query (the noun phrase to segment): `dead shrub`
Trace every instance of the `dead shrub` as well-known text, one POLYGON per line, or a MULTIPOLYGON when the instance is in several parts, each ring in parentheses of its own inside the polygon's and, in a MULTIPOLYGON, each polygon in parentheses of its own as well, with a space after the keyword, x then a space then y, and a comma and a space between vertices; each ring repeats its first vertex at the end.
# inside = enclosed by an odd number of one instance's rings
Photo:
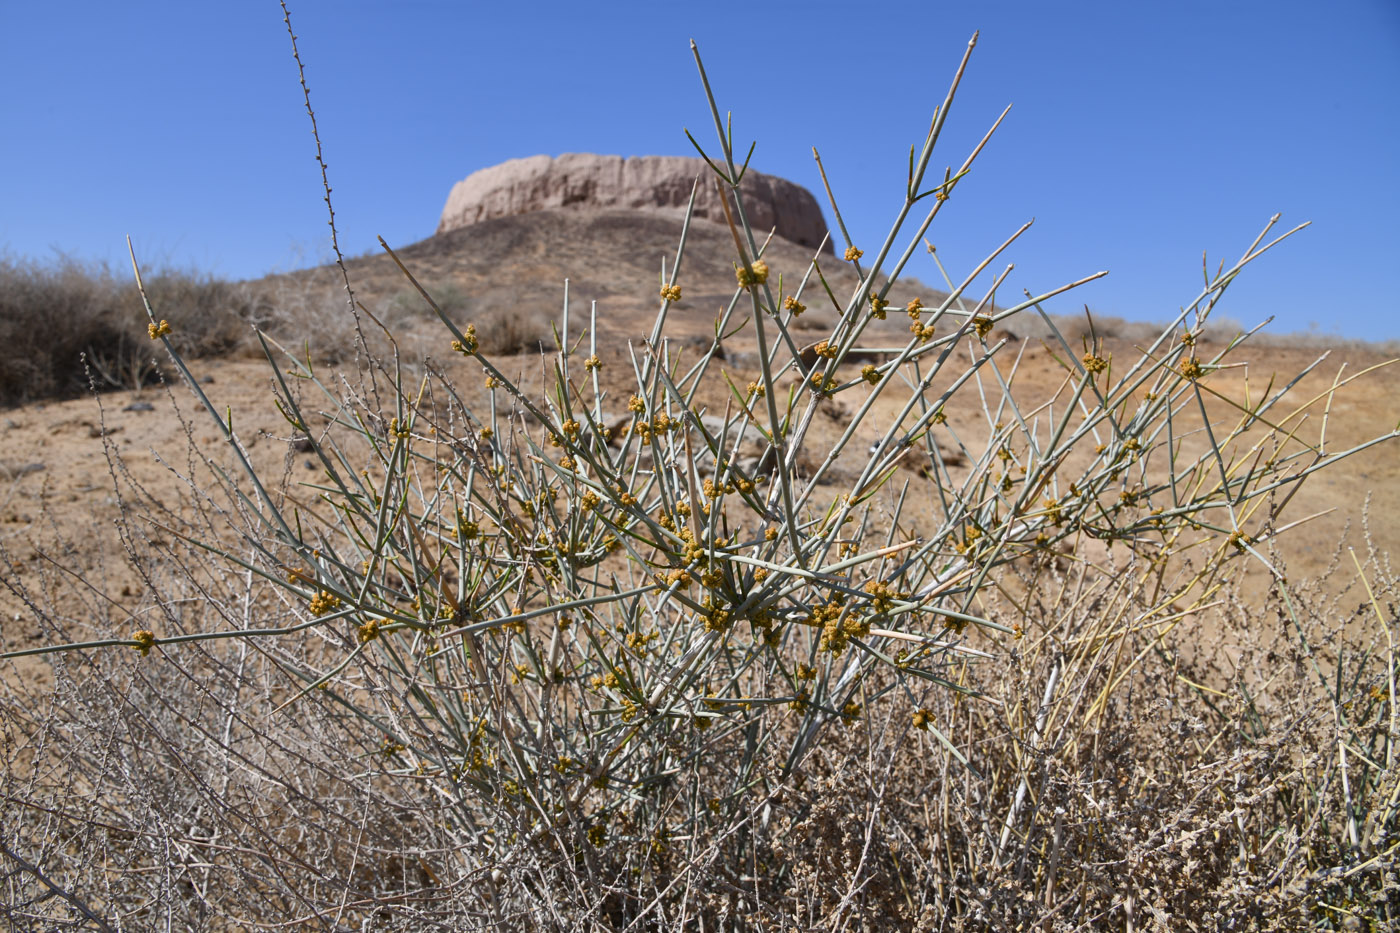
MULTIPOLYGON (((41 398, 73 396, 87 390, 90 378, 99 390, 136 387, 150 381, 158 370, 142 301, 133 283, 104 265, 84 263, 64 256, 49 264, 0 257, 0 404, 16 404, 41 398)), ((162 296, 168 308, 181 317, 182 328, 171 336, 181 352, 195 358, 228 353, 249 338, 250 326, 268 324, 268 309, 257 301, 245 286, 189 271, 165 269, 148 276, 148 294, 162 296)))

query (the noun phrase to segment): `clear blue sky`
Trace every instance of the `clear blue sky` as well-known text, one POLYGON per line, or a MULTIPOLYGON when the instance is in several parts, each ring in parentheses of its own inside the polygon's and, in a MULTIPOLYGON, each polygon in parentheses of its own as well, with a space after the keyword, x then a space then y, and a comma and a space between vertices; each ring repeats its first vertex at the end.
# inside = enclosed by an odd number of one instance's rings
MULTIPOLYGON (((1313 226, 1262 260, 1235 286, 1224 313, 1248 323, 1276 313, 1277 329, 1400 338, 1400 4, 1393 0, 1230 2, 744 3, 370 2, 293 0, 291 6, 329 164, 342 246, 349 255, 371 250, 378 234, 397 246, 431 235, 451 184, 482 166, 538 153, 688 154, 683 126, 711 147, 715 138, 687 41, 697 39, 722 107, 733 111, 737 138, 759 140, 754 167, 821 190, 810 147, 818 145, 855 238, 869 250, 899 208, 909 144, 921 139, 971 33, 982 35, 934 164, 956 164, 1007 103, 1015 107, 930 234, 952 271, 965 269, 1027 219, 1038 221, 1017 248, 1009 295, 1048 289, 1101 268, 1112 274, 1056 308, 1164 319, 1199 289, 1201 250, 1232 262, 1273 212, 1313 226)), ((145 260, 243 278, 320 262, 330 253, 318 171, 280 8, 273 2, 0 2, 0 250, 14 257, 122 260, 128 232, 145 260)), ((935 283, 937 271, 922 257, 913 274, 935 283)))

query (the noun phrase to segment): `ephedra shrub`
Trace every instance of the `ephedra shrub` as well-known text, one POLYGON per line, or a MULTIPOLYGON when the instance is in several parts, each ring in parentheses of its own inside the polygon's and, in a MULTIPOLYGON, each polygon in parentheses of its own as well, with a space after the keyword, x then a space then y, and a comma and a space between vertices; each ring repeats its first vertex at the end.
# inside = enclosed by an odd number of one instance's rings
MULTIPOLYGON (((1263 750, 1238 758, 1240 729, 1295 722, 1280 741, 1321 734, 1317 709, 1212 706, 1212 662, 1184 654, 1180 634, 1219 607, 1235 570, 1248 562, 1282 576, 1268 545, 1287 494, 1308 475, 1362 448, 1326 454, 1300 439, 1288 385, 1229 400, 1212 383, 1250 336, 1210 342, 1209 317, 1240 270, 1280 242, 1269 226, 1144 348, 1115 352, 1092 331, 1075 345, 1061 337, 1041 303, 1094 275, 1006 307, 993 302, 1006 271, 975 296, 968 290, 1024 228, 939 296, 904 294, 901 276, 988 139, 940 180, 927 171, 968 59, 910 163, 906 195, 888 240, 868 252, 844 245, 859 286, 837 297, 820 268, 773 269, 745 211, 742 163, 722 122, 708 178, 727 194, 736 286, 706 351, 667 341, 670 312, 684 299, 686 231, 662 273, 655 324, 621 354, 599 345, 595 315, 567 303, 538 380, 484 351, 489 336, 416 290, 441 321, 447 357, 410 382, 392 354, 336 382, 263 337, 281 413, 316 475, 292 486, 253 467, 234 413, 215 410, 172 342, 179 313, 149 306, 150 327, 225 440, 233 467, 191 457, 187 510, 153 505, 152 521, 127 525, 131 552, 151 594, 129 620, 80 599, 31 599, 55 639, 106 615, 113 632, 53 649, 59 701, 5 706, 7 732, 26 750, 7 771, 7 856, 32 855, 7 878, 10 900, 32 915, 147 927, 159 917, 211 928, 297 922, 349 930, 385 923, 413 929, 874 928, 1151 918, 1212 897, 1222 910, 1310 917, 1305 879, 1337 851, 1359 851, 1356 802, 1373 801, 1365 831, 1383 840, 1395 825, 1390 730, 1358 739, 1342 808, 1325 754, 1287 745, 1292 785, 1263 750), (996 328, 1019 314, 1043 318, 1064 377, 1060 389, 1031 400, 1015 385, 1021 357, 996 328), (792 333, 807 304, 832 304, 830 334, 808 349, 792 333), (716 362, 719 344, 751 346, 752 372, 737 376, 716 362), (909 319, 906 338, 871 355, 868 338, 895 315, 909 319), (1177 779, 1211 761, 1234 762, 1220 779, 1177 779)), ((1348 683, 1374 687, 1384 652, 1346 666, 1348 683)))

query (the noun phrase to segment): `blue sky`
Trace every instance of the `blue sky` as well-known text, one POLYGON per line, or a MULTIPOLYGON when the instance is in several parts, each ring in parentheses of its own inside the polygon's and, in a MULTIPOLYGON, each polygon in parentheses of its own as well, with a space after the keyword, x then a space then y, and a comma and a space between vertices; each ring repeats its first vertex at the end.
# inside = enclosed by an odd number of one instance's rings
MULTIPOLYGON (((1276 328, 1385 339, 1400 335, 1400 4, 1390 0, 1231 2, 746 3, 742 4, 380 2, 294 0, 291 5, 329 165, 342 247, 350 255, 371 251, 379 234, 398 246, 431 235, 451 184, 482 166, 537 153, 689 154, 684 126, 711 148, 716 140, 687 41, 697 39, 722 109, 733 110, 736 138, 758 141, 754 167, 821 190, 810 147, 819 147, 853 236, 868 250, 883 237, 900 204, 909 145, 922 136, 974 29, 982 33, 933 165, 957 165, 1006 104, 1012 113, 930 232, 952 274, 965 271, 1024 221, 1037 223, 1009 255, 1017 263, 1005 296, 1044 291, 1102 268, 1112 273, 1054 307, 1162 320, 1199 291, 1201 252, 1233 262, 1275 211, 1283 228, 1310 219, 1314 225, 1261 260, 1234 285, 1222 313, 1251 324, 1275 314, 1276 328)), ((0 0, 0 250, 14 258, 122 260, 128 232, 144 261, 245 278, 320 262, 329 255, 326 218, 309 127, 279 6, 269 0, 36 4, 0 0)), ((938 271, 922 256, 911 271, 932 284, 938 271)))

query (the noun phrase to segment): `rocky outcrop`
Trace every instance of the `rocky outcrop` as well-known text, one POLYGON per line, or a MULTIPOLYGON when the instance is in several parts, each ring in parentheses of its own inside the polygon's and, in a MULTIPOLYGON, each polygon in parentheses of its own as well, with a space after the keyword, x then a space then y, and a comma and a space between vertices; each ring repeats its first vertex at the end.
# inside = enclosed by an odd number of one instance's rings
MULTIPOLYGON (((709 168, 701 159, 669 156, 623 157, 586 154, 565 154, 555 158, 543 155, 513 160, 481 170, 453 185, 437 229, 438 234, 499 217, 542 210, 576 208, 620 208, 646 210, 673 210, 686 207, 697 175, 702 180, 696 195, 695 216, 724 223, 724 212, 709 168)), ((804 188, 785 180, 749 170, 740 185, 745 211, 757 235, 774 229, 778 235, 805 247, 817 248, 828 231, 815 197, 804 188)))

